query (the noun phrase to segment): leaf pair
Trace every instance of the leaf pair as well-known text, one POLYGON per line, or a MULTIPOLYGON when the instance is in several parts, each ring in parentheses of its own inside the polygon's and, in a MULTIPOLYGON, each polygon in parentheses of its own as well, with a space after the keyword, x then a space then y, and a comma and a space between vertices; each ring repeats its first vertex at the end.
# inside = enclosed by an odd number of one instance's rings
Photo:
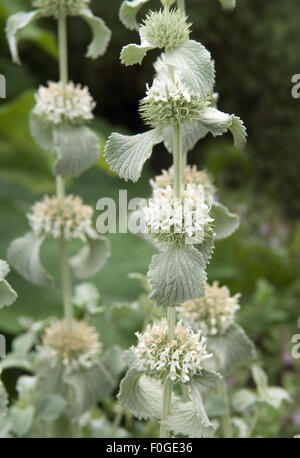
MULTIPOLYGON (((194 376, 190 383, 185 384, 188 391, 189 398, 189 402, 181 402, 173 393, 171 403, 171 412, 165 423, 167 429, 177 434, 181 434, 191 437, 207 437, 212 433, 213 428, 206 414, 203 404, 208 394, 215 388, 221 378, 217 373, 207 370, 202 370, 201 374, 194 376)), ((122 381, 120 387, 118 398, 122 406, 139 419, 146 419, 155 418, 161 421, 163 398, 163 387, 160 381, 146 375, 135 367, 131 367, 122 381)))
POLYGON ((35 114, 32 113, 30 119, 30 127, 31 133, 38 145, 47 150, 54 151, 57 153, 57 159, 53 168, 53 173, 64 177, 73 176, 77 176, 89 168, 97 161, 100 152, 99 141, 97 135, 93 133, 91 129, 84 125, 79 125, 65 124, 57 126, 45 121, 35 114))
MULTIPOLYGON (((37 285, 44 286, 52 286, 53 282, 52 278, 47 272, 43 266, 40 259, 40 250, 45 238, 43 237, 38 237, 33 233, 29 231, 25 236, 18 238, 12 242, 8 250, 8 258, 11 265, 17 272, 27 280, 37 285)), ((77 255, 70 259, 70 265, 75 276, 80 279, 86 279, 94 275, 103 268, 110 253, 110 245, 108 239, 99 235, 97 238, 88 240, 88 245, 83 247, 77 255)))
MULTIPOLYGON (((104 54, 106 50, 111 37, 111 32, 101 18, 94 16, 91 10, 86 8, 79 11, 78 16, 85 20, 91 28, 93 36, 92 42, 90 44, 87 51, 86 56, 95 59, 104 54)), ((30 12, 19 12, 9 17, 6 26, 6 34, 12 58, 15 63, 21 64, 18 51, 18 40, 21 31, 35 21, 43 17, 43 15, 38 9, 30 12)))

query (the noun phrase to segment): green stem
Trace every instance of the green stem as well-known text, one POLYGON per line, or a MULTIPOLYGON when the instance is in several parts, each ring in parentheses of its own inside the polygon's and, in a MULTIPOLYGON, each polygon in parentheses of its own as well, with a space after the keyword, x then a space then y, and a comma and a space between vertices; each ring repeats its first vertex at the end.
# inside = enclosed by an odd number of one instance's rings
MULTIPOLYGON (((68 260, 67 243, 65 237, 61 236, 60 243, 60 257, 61 271, 63 295, 64 311, 65 320, 71 329, 73 318, 72 289, 71 274, 68 260)), ((63 86, 65 92, 68 79, 68 64, 67 41, 67 30, 66 17, 62 15, 58 20, 58 30, 59 52, 59 70, 60 80, 63 86)), ((56 187, 57 197, 60 199, 64 199, 65 195, 65 185, 63 177, 57 175, 56 182, 56 187)))
POLYGON ((225 438, 232 438, 233 436, 232 425, 230 415, 230 410, 228 392, 226 382, 223 378, 220 382, 219 393, 220 391, 220 396, 223 400, 226 405, 227 409, 227 412, 221 418, 221 424, 223 436, 225 438))
POLYGON ((185 11, 185 0, 177 0, 177 5, 178 9, 182 9, 184 13, 185 11))
MULTIPOLYGON (((174 153, 173 151, 174 165, 174 196, 180 198, 181 194, 182 181, 183 177, 182 167, 181 134, 180 123, 177 123, 174 127, 173 135, 174 153)), ((170 414, 172 397, 172 391, 173 385, 171 380, 167 378, 164 384, 163 395, 163 406, 160 430, 160 438, 169 438, 169 432, 163 423, 165 422, 167 418, 170 414)), ((168 337, 169 341, 174 339, 175 335, 176 319, 176 303, 173 307, 168 307, 167 312, 168 333, 168 337)))

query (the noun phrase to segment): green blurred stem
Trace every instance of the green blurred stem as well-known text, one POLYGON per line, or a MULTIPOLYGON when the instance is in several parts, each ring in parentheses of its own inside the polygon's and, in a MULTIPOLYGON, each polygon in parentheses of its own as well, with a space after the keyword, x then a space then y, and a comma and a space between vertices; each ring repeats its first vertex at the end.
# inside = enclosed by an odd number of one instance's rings
POLYGON ((185 11, 185 0, 177 0, 177 5, 178 9, 182 9, 184 13, 185 11))
MULTIPOLYGON (((73 318, 72 289, 71 274, 68 260, 67 243, 63 235, 60 240, 60 257, 61 271, 63 295, 64 311, 65 320, 71 329, 73 318)), ((59 52, 59 72, 60 80, 63 86, 64 92, 65 92, 68 79, 68 64, 67 41, 67 30, 66 17, 61 15, 58 20, 58 30, 59 52)), ((57 197, 62 200, 65 196, 65 185, 63 177, 57 175, 56 182, 57 197)))
POLYGON ((228 392, 227 387, 226 380, 222 379, 220 382, 219 389, 220 396, 226 405, 227 409, 227 412, 221 418, 221 425, 223 438, 232 438, 233 436, 232 426, 230 414, 230 410, 228 392))

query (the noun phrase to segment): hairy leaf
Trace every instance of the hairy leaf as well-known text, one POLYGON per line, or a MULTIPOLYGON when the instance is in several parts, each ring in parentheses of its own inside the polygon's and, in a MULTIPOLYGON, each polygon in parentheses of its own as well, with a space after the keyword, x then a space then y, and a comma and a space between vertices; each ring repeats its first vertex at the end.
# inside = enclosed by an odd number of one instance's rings
POLYGON ((153 129, 144 133, 132 136, 128 136, 117 133, 111 134, 105 147, 105 157, 112 171, 117 172, 119 176, 127 181, 129 179, 135 182, 140 178, 142 169, 145 162, 151 155, 154 146, 163 140, 161 132, 157 129, 153 129))
POLYGON ((54 147, 58 155, 58 157, 53 169, 55 175, 68 176, 77 176, 92 166, 96 162, 99 157, 100 149, 98 138, 87 126, 78 126, 65 124, 65 125, 55 128, 53 133, 54 147))
POLYGON ((84 246, 79 253, 70 259, 70 264, 72 268, 73 272, 77 278, 82 279, 86 279, 93 276, 101 270, 105 265, 110 254, 110 243, 107 238, 99 235, 97 239, 88 239, 88 245, 84 246))
POLYGON ((53 127, 51 124, 44 121, 39 117, 31 112, 30 117, 30 131, 32 136, 38 145, 42 148, 46 150, 52 151, 54 150, 53 135, 53 127))
POLYGON ((176 68, 181 74, 183 82, 191 92, 198 95, 199 97, 204 98, 212 94, 214 83, 214 65, 210 54, 203 45, 193 40, 190 40, 174 50, 166 53, 164 59, 166 63, 176 68))
POLYGON ((88 410, 100 401, 107 397, 111 393, 114 388, 114 381, 109 373, 100 361, 95 365, 88 369, 83 369, 77 372, 70 374, 65 374, 64 381, 74 389, 74 397, 70 407, 71 411, 71 415, 79 416, 88 410))
POLYGON ((207 340, 208 349, 216 355, 220 364, 220 371, 225 375, 231 374, 237 366, 245 364, 255 357, 255 352, 254 345, 247 336, 242 328, 235 323, 234 322, 225 333, 221 335, 209 336, 207 340))
POLYGON ((239 226, 240 222, 239 216, 235 214, 230 212, 225 206, 218 202, 214 202, 211 209, 211 215, 214 219, 214 228, 216 235, 216 239, 218 240, 226 238, 233 234, 237 230, 239 226))
POLYGON ((139 419, 144 419, 146 420, 154 417, 160 419, 162 411, 162 386, 160 382, 155 379, 146 376, 141 372, 134 368, 130 368, 121 383, 118 398, 121 405, 139 419))
POLYGON ((186 245, 182 246, 172 246, 163 251, 158 254, 153 256, 148 273, 148 278, 153 290, 149 298, 156 300, 158 306, 174 306, 189 299, 203 297, 205 293, 206 272, 205 271, 206 264, 203 255, 195 248, 191 245, 186 245))
POLYGON ((18 238, 11 243, 7 253, 7 258, 11 266, 22 276, 27 280, 35 284, 43 286, 51 286, 53 282, 52 278, 46 271, 42 265, 40 259, 40 250, 41 246, 44 241, 44 237, 37 237, 32 232, 28 232, 25 236, 18 238))
POLYGON ((40 12, 36 10, 29 12, 20 12, 13 15, 8 18, 6 26, 6 34, 9 46, 13 61, 18 64, 22 64, 21 63, 18 52, 18 38, 19 32, 31 23, 36 20, 40 17, 40 12))
POLYGON ((4 306, 8 306, 12 304, 16 300, 17 296, 17 294, 13 289, 9 283, 4 279, 0 280, 0 309, 4 307, 4 306))
POLYGON ((255 393, 247 389, 241 389, 235 393, 232 400, 233 408, 238 412, 242 412, 249 407, 251 407, 254 403, 258 401, 258 398, 255 393))
POLYGON ((13 406, 10 411, 10 418, 12 425, 12 429, 15 434, 19 437, 24 437, 29 431, 32 425, 34 417, 35 410, 33 406, 29 406, 24 408, 21 408, 17 406, 13 406))
POLYGON ((121 21, 125 26, 126 27, 131 30, 139 30, 139 27, 137 21, 137 15, 139 11, 145 3, 146 3, 150 0, 127 0, 122 3, 120 8, 119 15, 121 21))
POLYGON ((167 419, 164 423, 168 430, 172 431, 175 435, 185 435, 191 438, 211 437, 213 433, 214 429, 207 416, 204 408, 202 403, 197 403, 190 401, 192 402, 178 403, 176 406, 176 411, 171 415, 167 419))
POLYGON ((243 149, 246 143, 247 136, 245 127, 242 120, 236 116, 227 114, 220 111, 215 108, 210 107, 206 110, 201 119, 201 123, 211 132, 213 136, 219 136, 225 133, 230 130, 234 138, 234 144, 238 149, 243 149))
POLYGON ((91 27, 93 35, 93 39, 89 46, 87 51, 86 56, 90 58, 95 59, 103 55, 106 51, 108 45, 111 38, 111 31, 106 25, 103 19, 100 18, 93 15, 92 11, 89 9, 82 9, 79 14, 88 24, 91 27))
POLYGON ((51 422, 57 420, 66 408, 67 404, 66 400, 59 395, 55 394, 50 394, 43 397, 37 408, 37 413, 40 419, 44 421, 51 422))

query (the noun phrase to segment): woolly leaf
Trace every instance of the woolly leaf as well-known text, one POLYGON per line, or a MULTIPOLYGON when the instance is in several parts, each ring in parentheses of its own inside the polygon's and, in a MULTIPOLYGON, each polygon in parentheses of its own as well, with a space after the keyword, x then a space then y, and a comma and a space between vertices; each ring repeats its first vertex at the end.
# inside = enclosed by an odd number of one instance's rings
POLYGON ((220 111, 215 108, 210 107, 206 110, 201 119, 201 123, 211 132, 213 136, 218 136, 222 135, 230 130, 234 138, 234 146, 240 149, 243 149, 246 143, 246 138, 247 136, 245 127, 242 120, 236 116, 227 114, 220 111))
POLYGON ((189 40, 178 48, 165 54, 164 61, 168 64, 176 68, 181 74, 183 82, 191 92, 198 95, 199 97, 204 98, 212 94, 214 83, 214 65, 210 54, 203 45, 193 40, 189 40))
POLYGON ((216 235, 216 239, 218 240, 226 238, 233 234, 237 230, 239 226, 240 222, 239 216, 235 214, 230 212, 225 206, 218 202, 214 202, 211 209, 211 215, 214 219, 214 228, 216 235))
POLYGON ((191 245, 186 245, 182 246, 172 246, 163 251, 158 254, 153 256, 148 273, 148 278, 153 290, 149 298, 156 300, 158 306, 174 306, 189 299, 203 297, 205 293, 206 274, 205 269, 206 264, 203 255, 195 248, 191 245))
POLYGON ((17 293, 14 291, 10 285, 5 279, 10 270, 9 266, 8 266, 7 262, 0 260, 0 309, 5 306, 9 306, 10 305, 15 301, 17 297, 17 293))
POLYGON ((283 401, 291 402, 291 398, 288 392, 287 391, 280 387, 269 387, 267 390, 266 396, 263 398, 264 402, 265 402, 275 408, 278 409, 283 401))
POLYGON ((105 154, 106 160, 110 166, 111 170, 118 173, 120 177, 127 181, 129 179, 135 182, 140 178, 142 169, 145 162, 151 155, 154 146, 163 140, 161 132, 157 129, 153 129, 144 133, 132 136, 128 136, 117 133, 111 134, 105 147, 105 154))
POLYGON ((88 239, 88 245, 84 246, 79 253, 70 259, 70 264, 72 268, 74 274, 77 278, 82 279, 86 279, 94 275, 102 269, 105 265, 110 254, 110 242, 106 237, 98 236, 97 239, 88 239))
POLYGON ((18 36, 20 31, 26 27, 31 23, 36 20, 40 17, 40 12, 36 10, 31 12, 20 12, 13 15, 8 18, 6 26, 6 34, 11 54, 13 62, 18 63, 16 64, 21 64, 18 51, 18 36))
POLYGON ((111 38, 111 32, 102 19, 93 15, 92 11, 89 9, 84 9, 79 12, 79 14, 88 24, 91 27, 93 35, 93 39, 89 46, 87 51, 86 56, 90 58, 95 59, 103 55, 106 51, 108 45, 111 38))
POLYGON ((51 422, 57 420, 67 407, 67 402, 60 395, 54 394, 50 394, 43 397, 37 408, 37 413, 40 419, 44 421, 51 422))
POLYGON ((128 45, 123 47, 121 52, 121 56, 120 56, 122 64, 126 65, 127 66, 137 64, 141 65, 142 62, 144 58, 149 50, 153 49, 154 48, 150 45, 144 44, 139 45, 135 44, 130 44, 128 45))
POLYGON ((205 400, 213 389, 217 386, 221 378, 221 377, 218 373, 208 370, 203 369, 200 374, 193 377, 187 386, 191 402, 183 403, 178 403, 174 409, 174 413, 169 416, 165 424, 167 428, 177 434, 183 434, 193 438, 202 437, 208 437, 212 435, 213 431, 213 426, 210 421, 205 410, 204 403, 205 400))
POLYGON ((146 3, 150 0, 130 0, 132 1, 126 0, 128 1, 123 1, 120 8, 119 15, 121 21, 125 26, 126 27, 131 30, 139 30, 139 27, 137 21, 137 15, 139 11, 145 3, 146 3))
POLYGON ((35 410, 33 406, 29 406, 24 408, 20 408, 17 406, 13 406, 10 411, 10 418, 12 425, 12 429, 15 434, 19 437, 24 437, 29 431, 32 425, 34 417, 35 410))
POLYGON ((52 151, 54 150, 53 137, 53 125, 43 120, 38 116, 32 113, 31 112, 30 119, 30 131, 32 136, 38 145, 42 148, 46 150, 52 151))
POLYGON ((7 258, 11 266, 22 276, 27 280, 35 284, 43 286, 51 286, 53 282, 52 278, 46 271, 42 265, 40 259, 40 250, 41 246, 44 241, 44 237, 38 237, 29 231, 25 236, 18 238, 11 243, 7 253, 7 258))
POLYGON ((163 398, 162 397, 162 384, 157 380, 144 375, 143 373, 134 368, 130 368, 121 382, 118 397, 120 403, 124 409, 130 412, 139 419, 144 419, 146 420, 154 417, 159 419, 161 418, 163 398))
MULTIPOLYGON (((197 142, 201 139, 205 137, 209 131, 207 128, 202 125, 198 120, 194 122, 181 124, 181 143, 182 153, 184 154, 193 149, 197 142)), ((164 145, 171 154, 174 150, 173 142, 174 138, 173 133, 173 128, 169 126, 163 129, 164 145)))
POLYGON ((17 294, 6 280, 1 280, 0 283, 0 309, 4 307, 4 306, 8 306, 15 302, 16 298, 17 298, 17 294))
POLYGON ((230 127, 229 125, 229 130, 230 130, 234 138, 234 146, 237 148, 242 150, 245 147, 247 139, 247 132, 243 122, 239 117, 232 115, 232 121, 230 127))
POLYGON ((208 336, 207 341, 208 349, 217 356, 220 364, 220 371, 226 375, 231 374, 236 367, 240 365, 245 364, 255 357, 255 352, 254 346, 241 327, 234 323, 233 323, 227 331, 223 334, 212 336, 208 336))
POLYGON ((65 124, 65 125, 55 128, 53 133, 54 147, 58 155, 58 157, 53 169, 55 175, 68 176, 77 176, 92 166, 96 162, 99 157, 100 149, 98 138, 87 126, 78 126, 65 124))
POLYGON ((225 10, 231 10, 235 8, 236 6, 236 0, 219 0, 222 6, 225 10))
POLYGON ((81 415, 110 394, 114 388, 114 380, 100 361, 95 365, 88 369, 83 369, 70 374, 66 373, 64 379, 66 384, 70 385, 73 389, 74 397, 70 407, 72 415, 80 416, 81 415))
POLYGON ((246 409, 250 407, 259 400, 255 393, 247 389, 241 389, 235 393, 232 400, 233 408, 238 412, 242 412, 246 409))

